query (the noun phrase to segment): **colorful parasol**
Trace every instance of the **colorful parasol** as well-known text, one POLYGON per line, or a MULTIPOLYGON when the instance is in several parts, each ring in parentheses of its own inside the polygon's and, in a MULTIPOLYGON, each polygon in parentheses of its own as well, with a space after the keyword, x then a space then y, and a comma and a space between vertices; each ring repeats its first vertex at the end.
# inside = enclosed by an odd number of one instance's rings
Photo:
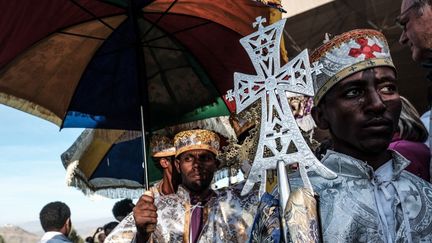
MULTIPOLYGON (((111 198, 138 198, 144 191, 142 167, 141 139, 141 133, 136 131, 113 130, 103 129, 86 129, 78 138, 69 149, 62 154, 62 161, 66 171, 66 181, 68 186, 76 187, 86 195, 91 195, 96 194, 111 198)), ((237 139, 235 133, 230 124, 227 116, 204 119, 169 127, 155 132, 155 133, 173 136, 175 134, 180 131, 199 128, 207 129, 216 132, 225 138, 237 139)), ((157 169, 151 158, 147 158, 149 169, 149 179, 150 185, 161 179, 161 171, 157 169)))
MULTIPOLYGON (((0 18, 0 42, 2 46, 0 53, 0 102, 53 122, 61 127, 82 127, 111 129, 142 130, 142 133, 176 123, 179 118, 197 108, 220 101, 218 97, 232 86, 232 73, 236 70, 251 70, 246 54, 240 47, 238 39, 251 30, 250 22, 256 15, 265 14, 266 9, 248 0, 229 1, 217 0, 119 0, 92 1, 88 0, 24 1, 3 1, 0 6, 4 13, 0 18)), ((228 114, 227 108, 216 115, 228 114)), ((143 139, 143 153, 145 154, 145 139, 143 139)))

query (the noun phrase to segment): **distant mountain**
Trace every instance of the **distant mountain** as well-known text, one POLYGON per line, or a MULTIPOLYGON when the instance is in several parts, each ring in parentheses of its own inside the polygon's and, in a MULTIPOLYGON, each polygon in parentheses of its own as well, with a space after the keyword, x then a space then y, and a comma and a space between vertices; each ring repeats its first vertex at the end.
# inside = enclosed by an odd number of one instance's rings
POLYGON ((5 242, 6 243, 36 243, 40 240, 40 236, 29 232, 17 226, 11 225, 6 225, 1 227, 0 228, 0 234, 3 238, 5 242))
POLYGON ((42 236, 44 233, 44 232, 39 221, 29 221, 31 222, 19 223, 16 225, 27 231, 34 234, 42 236))

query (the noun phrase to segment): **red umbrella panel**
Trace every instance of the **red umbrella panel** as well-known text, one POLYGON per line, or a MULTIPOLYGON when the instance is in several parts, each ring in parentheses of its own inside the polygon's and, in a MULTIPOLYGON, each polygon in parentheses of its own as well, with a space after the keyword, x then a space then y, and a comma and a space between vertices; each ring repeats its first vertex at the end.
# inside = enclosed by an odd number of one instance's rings
MULTIPOLYGON (((229 1, 219 0, 112 0, 100 1, 78 0, 43 0, 36 3, 29 1, 1 2, 0 6, 6 14, 0 17, 1 26, 5 31, 0 34, 1 49, 0 56, 0 102, 51 121, 62 127, 78 127, 135 130, 142 129, 142 133, 175 123, 179 118, 197 108, 218 102, 220 95, 232 86, 232 75, 234 71, 252 72, 248 59, 238 41, 242 36, 253 31, 251 24, 256 16, 264 16, 268 13, 267 9, 248 0, 229 1)), ((143 139, 143 153, 145 157, 146 139, 143 139)))

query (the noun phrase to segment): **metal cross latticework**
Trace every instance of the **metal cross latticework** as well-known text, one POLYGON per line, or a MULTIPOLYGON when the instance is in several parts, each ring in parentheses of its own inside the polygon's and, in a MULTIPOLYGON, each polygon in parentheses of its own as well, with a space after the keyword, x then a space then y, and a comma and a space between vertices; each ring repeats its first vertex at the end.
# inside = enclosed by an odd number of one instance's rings
POLYGON ((254 26, 258 26, 258 31, 241 39, 240 42, 247 52, 253 64, 257 74, 253 75, 238 73, 234 73, 234 95, 237 109, 237 113, 239 113, 256 101, 261 100, 262 113, 261 118, 260 136, 254 161, 246 183, 241 194, 247 194, 256 182, 261 182, 260 194, 264 193, 266 169, 275 169, 278 161, 284 161, 285 165, 298 163, 301 176, 306 187, 312 189, 307 173, 309 171, 315 171, 320 175, 326 178, 334 178, 336 175, 321 164, 316 158, 305 141, 297 125, 288 102, 287 92, 310 96, 314 95, 311 73, 319 71, 321 66, 315 64, 311 68, 307 50, 302 52, 288 63, 281 67, 280 62, 280 40, 286 20, 282 20, 266 27, 261 26, 265 19, 258 17, 254 26))

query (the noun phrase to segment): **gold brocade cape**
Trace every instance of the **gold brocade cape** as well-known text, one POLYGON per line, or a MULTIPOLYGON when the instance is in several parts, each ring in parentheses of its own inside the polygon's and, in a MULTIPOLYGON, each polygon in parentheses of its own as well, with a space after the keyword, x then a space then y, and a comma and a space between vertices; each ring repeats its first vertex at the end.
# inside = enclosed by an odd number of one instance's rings
MULTIPOLYGON (((198 240, 199 243, 216 242, 246 242, 250 234, 250 230, 256 211, 258 203, 258 187, 243 198, 240 194, 243 184, 239 184, 232 187, 214 191, 214 195, 204 206, 204 225, 198 240)), ((152 242, 160 242, 164 243, 171 242, 189 242, 189 234, 191 211, 192 210, 188 191, 180 185, 176 194, 164 195, 155 196, 155 205, 158 210, 158 221, 156 229, 151 238, 152 242)), ((106 239, 104 243, 119 243, 134 242, 136 231, 134 219, 132 213, 120 223, 106 239)))
MULTIPOLYGON (((394 242, 432 242, 432 184, 404 170, 410 162, 395 151, 392 151, 393 172, 391 181, 385 185, 376 183, 374 171, 367 163, 337 152, 329 151, 322 160, 323 164, 338 175, 337 179, 329 180, 314 175, 310 177, 314 190, 320 197, 319 211, 324 242, 356 242, 360 243, 372 242, 376 243, 389 242, 385 235, 386 230, 393 230, 395 238, 394 242), (395 221, 395 229, 386 229, 380 217, 374 190, 384 190, 391 184, 395 189, 395 195, 392 205, 395 221)), ((250 242, 282 242, 282 236, 278 195, 276 191, 272 195, 264 194, 259 205, 251 234, 250 242)), ((292 188, 300 187, 302 183, 294 176, 290 181, 292 188)))

